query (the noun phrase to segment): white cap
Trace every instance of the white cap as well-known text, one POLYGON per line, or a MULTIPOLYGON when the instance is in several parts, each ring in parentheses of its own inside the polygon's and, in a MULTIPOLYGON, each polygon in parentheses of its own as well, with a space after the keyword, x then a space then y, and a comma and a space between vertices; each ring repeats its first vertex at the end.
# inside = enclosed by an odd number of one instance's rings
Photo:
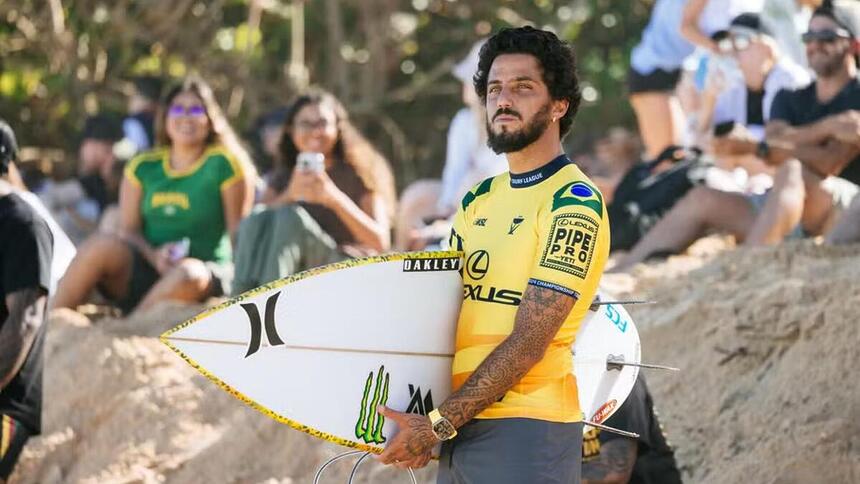
POLYGON ((454 66, 452 71, 454 76, 458 78, 461 82, 471 84, 474 76, 477 72, 479 59, 479 53, 481 48, 485 42, 485 40, 481 39, 473 45, 467 56, 454 66))

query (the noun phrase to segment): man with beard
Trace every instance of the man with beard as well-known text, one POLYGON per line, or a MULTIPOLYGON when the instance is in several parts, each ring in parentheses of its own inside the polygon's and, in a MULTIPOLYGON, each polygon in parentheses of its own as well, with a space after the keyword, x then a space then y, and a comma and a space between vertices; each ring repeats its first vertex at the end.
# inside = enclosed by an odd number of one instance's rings
MULTIPOLYGON (((860 181, 860 80, 857 75, 860 29, 860 5, 854 1, 826 3, 815 11, 803 37, 810 66, 818 76, 814 82, 799 90, 782 90, 774 98, 765 131, 765 139, 759 142, 739 140, 733 141, 733 151, 740 153, 753 153, 767 163, 778 167, 772 188, 765 197, 749 198, 737 193, 700 189, 692 190, 627 254, 611 270, 623 271, 657 253, 671 253, 683 250, 699 237, 710 231, 728 232, 747 245, 777 244, 784 239, 828 234, 843 211, 857 194, 860 181)), ((851 230, 837 230, 843 235, 851 230)))
POLYGON ((583 416, 578 404, 577 383, 572 371, 571 345, 596 293, 609 248, 609 231, 603 195, 561 149, 561 138, 568 133, 580 101, 573 50, 551 33, 527 27, 500 31, 482 47, 474 83, 477 94, 485 104, 488 118, 488 144, 496 153, 505 153, 510 171, 482 181, 462 199, 450 238, 451 247, 464 252, 464 298, 458 322, 452 373, 453 394, 427 416, 408 414, 380 407, 381 414, 397 423, 399 428, 379 460, 402 467, 422 467, 429 461, 432 448, 442 441, 438 483, 579 483, 583 416))

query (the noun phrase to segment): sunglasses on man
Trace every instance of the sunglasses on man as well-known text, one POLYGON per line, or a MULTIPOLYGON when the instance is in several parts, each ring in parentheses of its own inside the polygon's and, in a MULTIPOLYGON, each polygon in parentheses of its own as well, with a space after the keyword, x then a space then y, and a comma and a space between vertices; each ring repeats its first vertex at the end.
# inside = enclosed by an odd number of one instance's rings
POLYGON ((737 52, 745 50, 750 46, 753 40, 753 36, 739 33, 733 33, 728 36, 723 38, 717 42, 718 50, 723 54, 729 55, 733 52, 737 52))
POLYGON ((852 37, 850 33, 843 29, 826 29, 822 30, 811 30, 802 34, 801 38, 803 42, 807 44, 815 41, 828 44, 836 41, 839 39, 849 39, 852 37))
POLYGON ((169 107, 168 112, 168 116, 173 117, 185 116, 192 117, 199 117, 206 116, 206 109, 202 106, 198 105, 190 106, 185 106, 177 104, 174 104, 169 107))

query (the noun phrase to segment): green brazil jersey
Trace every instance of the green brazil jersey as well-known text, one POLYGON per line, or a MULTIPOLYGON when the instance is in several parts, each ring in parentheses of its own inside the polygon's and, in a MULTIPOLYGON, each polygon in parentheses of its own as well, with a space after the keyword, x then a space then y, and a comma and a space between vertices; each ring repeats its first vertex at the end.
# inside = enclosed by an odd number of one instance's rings
POLYGON ((177 171, 169 166, 169 149, 162 149, 142 154, 131 160, 125 170, 125 177, 142 189, 141 211, 143 236, 154 247, 188 238, 190 245, 188 256, 202 260, 223 263, 229 262, 232 257, 230 242, 227 231, 222 200, 222 190, 243 179, 244 174, 238 162, 222 147, 217 145, 208 148, 194 164, 185 170, 177 171))

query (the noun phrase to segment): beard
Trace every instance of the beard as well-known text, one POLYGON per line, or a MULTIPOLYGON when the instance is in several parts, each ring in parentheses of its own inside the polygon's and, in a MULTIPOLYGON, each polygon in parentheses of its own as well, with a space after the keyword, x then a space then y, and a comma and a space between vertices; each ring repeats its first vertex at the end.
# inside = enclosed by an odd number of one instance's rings
POLYGON ((810 67, 818 77, 827 78, 834 76, 842 68, 845 52, 843 51, 836 54, 826 53, 819 53, 818 55, 810 57, 809 62, 810 67))
MULTIPOLYGON (((533 116, 530 122, 517 131, 511 131, 503 130, 497 133, 493 131, 491 123, 487 121, 487 145, 497 154, 515 152, 520 151, 538 140, 550 124, 550 104, 547 103, 533 116)), ((504 114, 519 114, 512 111, 503 111, 504 114)), ((494 117, 501 113, 497 112, 494 117)))

